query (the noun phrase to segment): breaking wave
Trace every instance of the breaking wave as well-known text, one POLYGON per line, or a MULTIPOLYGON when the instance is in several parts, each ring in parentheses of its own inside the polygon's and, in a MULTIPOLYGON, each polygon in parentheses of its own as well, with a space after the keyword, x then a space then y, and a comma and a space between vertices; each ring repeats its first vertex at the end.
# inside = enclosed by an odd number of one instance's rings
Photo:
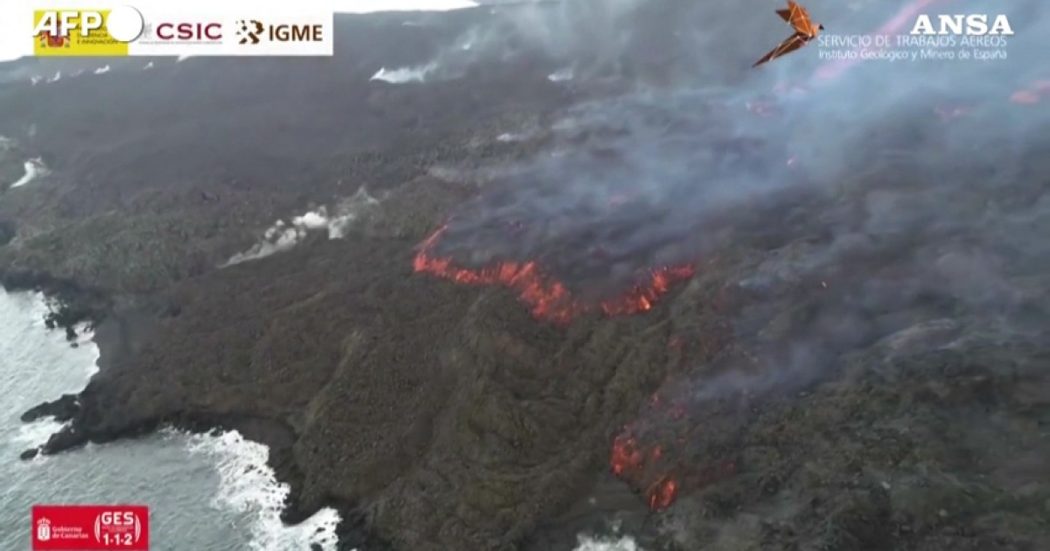
POLYGON ((191 453, 205 456, 214 463, 220 477, 219 491, 212 503, 214 507, 251 515, 254 519, 251 529, 250 549, 257 551, 304 549, 318 546, 326 551, 334 550, 337 540, 335 530, 340 520, 338 512, 330 508, 323 509, 299 525, 292 527, 285 526, 279 517, 290 487, 277 481, 274 471, 267 465, 268 449, 265 445, 249 441, 235 430, 213 435, 191 435, 188 444, 191 453))

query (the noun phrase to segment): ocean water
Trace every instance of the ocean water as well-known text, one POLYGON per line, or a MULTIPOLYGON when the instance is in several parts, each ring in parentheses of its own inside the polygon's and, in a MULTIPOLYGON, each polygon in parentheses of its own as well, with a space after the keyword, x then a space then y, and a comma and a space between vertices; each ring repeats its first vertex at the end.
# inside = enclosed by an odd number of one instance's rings
POLYGON ((334 528, 339 519, 335 510, 325 509, 299 526, 284 527, 277 516, 287 488, 278 484, 266 464, 267 448, 244 440, 237 432, 228 432, 216 436, 183 434, 169 429, 147 437, 81 449, 23 462, 17 457, 23 450, 41 444, 62 425, 49 419, 25 425, 18 419, 22 412, 40 402, 81 390, 97 368, 98 350, 87 333, 82 335, 74 348, 65 339, 64 331, 48 331, 43 320, 48 310, 43 297, 32 293, 7 293, 0 289, 0 550, 29 550, 30 509, 33 504, 124 503, 148 505, 151 509, 151 548, 156 551, 177 550, 267 551, 306 550, 316 543, 327 551, 335 548, 334 528))

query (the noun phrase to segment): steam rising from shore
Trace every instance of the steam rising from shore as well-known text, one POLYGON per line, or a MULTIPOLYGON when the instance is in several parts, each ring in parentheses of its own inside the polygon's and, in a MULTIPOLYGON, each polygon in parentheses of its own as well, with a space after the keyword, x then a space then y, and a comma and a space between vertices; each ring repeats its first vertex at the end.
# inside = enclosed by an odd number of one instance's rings
POLYGON ((342 239, 348 228, 365 208, 378 204, 378 200, 372 196, 362 187, 355 195, 342 202, 330 212, 328 207, 322 205, 315 210, 306 212, 301 215, 293 217, 289 222, 278 220, 264 232, 261 240, 248 250, 234 255, 222 266, 224 267, 262 258, 291 249, 312 233, 326 233, 329 239, 342 239))
POLYGON ((618 538, 593 538, 579 535, 578 540, 579 544, 573 551, 645 551, 629 536, 625 536, 618 538))
POLYGON ((24 166, 24 175, 18 180, 10 184, 9 188, 18 188, 30 183, 37 178, 48 174, 48 170, 40 157, 25 161, 24 166))
POLYGON ((384 67, 379 69, 370 79, 372 81, 382 81, 393 84, 400 84, 412 82, 421 82, 425 81, 428 75, 434 71, 437 67, 436 63, 431 63, 423 66, 410 67, 388 70, 384 67))

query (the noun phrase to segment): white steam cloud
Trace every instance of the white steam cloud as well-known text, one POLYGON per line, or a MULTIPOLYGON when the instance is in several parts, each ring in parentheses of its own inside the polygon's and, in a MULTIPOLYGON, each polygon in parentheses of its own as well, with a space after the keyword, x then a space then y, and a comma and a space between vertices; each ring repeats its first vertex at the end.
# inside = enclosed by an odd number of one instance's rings
POLYGON ((262 258, 291 249, 312 233, 323 232, 327 234, 328 239, 340 239, 344 237, 348 228, 365 208, 378 204, 378 200, 371 195, 362 187, 355 195, 340 203, 330 212, 328 207, 322 205, 316 209, 291 218, 290 221, 278 220, 264 232, 261 240, 248 250, 233 255, 223 266, 224 267, 262 258))
POLYGON ((48 170, 42 161, 39 157, 25 161, 24 166, 24 175, 18 180, 9 185, 10 188, 18 188, 28 184, 37 178, 48 174, 48 170))
POLYGON ((607 538, 594 538, 582 535, 578 537, 578 544, 573 551, 645 551, 638 546, 634 539, 629 536, 625 536, 618 538, 609 537, 607 538))
POLYGON ((570 67, 567 67, 552 73, 547 77, 549 81, 556 82, 561 82, 565 81, 572 80, 574 76, 574 69, 570 67))
POLYGON ((404 67, 396 69, 388 70, 384 67, 379 69, 370 79, 372 81, 381 81, 393 84, 400 84, 416 82, 424 82, 437 68, 436 62, 421 66, 409 67, 404 67))

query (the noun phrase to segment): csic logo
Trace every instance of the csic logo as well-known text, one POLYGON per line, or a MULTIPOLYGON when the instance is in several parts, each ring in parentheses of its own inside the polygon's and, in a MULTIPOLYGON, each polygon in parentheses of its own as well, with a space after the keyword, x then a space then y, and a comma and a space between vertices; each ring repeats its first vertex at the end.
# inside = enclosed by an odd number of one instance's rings
POLYGON ((323 24, 289 24, 267 25, 255 19, 237 21, 237 36, 240 37, 238 44, 258 44, 263 40, 280 43, 309 42, 324 42, 323 24))
POLYGON ((155 24, 147 24, 144 28, 140 42, 144 44, 191 43, 195 44, 208 43, 221 43, 223 37, 222 24, 218 22, 166 22, 155 24))
POLYGON ((988 23, 989 16, 985 14, 953 15, 938 15, 938 26, 934 25, 929 15, 923 14, 918 16, 910 34, 915 35, 962 35, 973 36, 996 35, 1010 36, 1014 34, 1008 19, 1004 14, 996 15, 990 27, 988 23))

